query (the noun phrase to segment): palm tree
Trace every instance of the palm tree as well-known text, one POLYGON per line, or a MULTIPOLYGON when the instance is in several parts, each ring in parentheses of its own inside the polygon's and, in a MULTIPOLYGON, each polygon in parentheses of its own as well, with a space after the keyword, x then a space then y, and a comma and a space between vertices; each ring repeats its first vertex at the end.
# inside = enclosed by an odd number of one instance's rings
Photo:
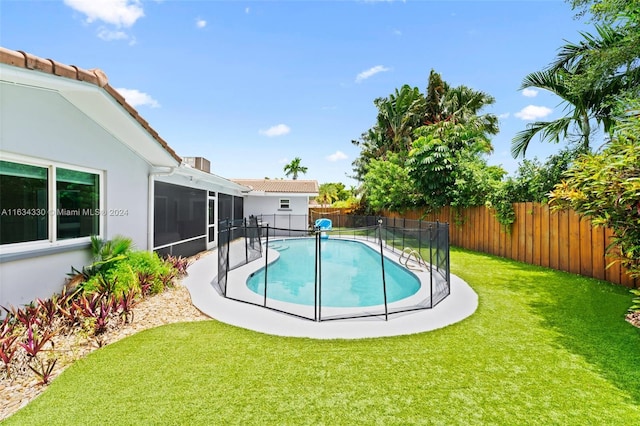
POLYGON ((287 177, 291 175, 293 180, 297 180, 299 173, 306 174, 309 168, 301 165, 301 159, 298 157, 296 157, 288 164, 284 166, 284 172, 287 177))
POLYGON ((411 87, 405 84, 399 90, 395 88, 395 93, 386 98, 378 98, 374 100, 374 104, 378 108, 377 127, 385 137, 389 149, 393 152, 398 153, 409 150, 411 146, 413 130, 420 126, 422 117, 424 114, 425 103, 424 98, 417 87, 411 87))
MULTIPOLYGON (((577 149, 590 150, 591 137, 595 129, 592 122, 603 125, 604 131, 610 134, 614 127, 613 106, 615 98, 626 91, 636 90, 640 82, 640 69, 635 60, 625 64, 616 62, 617 56, 626 42, 626 36, 622 30, 605 25, 595 27, 599 35, 595 36, 588 33, 581 33, 584 40, 577 44, 567 43, 560 50, 555 62, 542 71, 529 74, 524 78, 521 89, 533 87, 544 89, 560 97, 568 112, 565 116, 553 121, 539 121, 528 124, 526 129, 520 132, 513 138, 511 150, 513 157, 524 156, 531 140, 536 134, 540 134, 542 140, 558 142, 560 138, 569 136, 577 144, 577 149), (570 130, 576 132, 570 135, 570 130)), ((637 60, 637 46, 635 52, 637 60)))
MULTIPOLYGON (((477 152, 490 153, 493 149, 489 136, 497 134, 499 130, 497 116, 489 113, 480 114, 484 107, 495 103, 495 98, 484 92, 475 90, 463 85, 452 87, 442 80, 439 74, 432 70, 430 75, 427 89, 425 115, 423 121, 426 128, 426 133, 431 133, 443 140, 455 151, 465 148, 472 148, 477 152)), ((425 135, 425 129, 420 129, 414 136, 425 135)))
POLYGON ((317 201, 320 202, 323 207, 330 205, 339 198, 338 195, 338 190, 334 184, 321 184, 319 190, 319 196, 317 197, 317 201))

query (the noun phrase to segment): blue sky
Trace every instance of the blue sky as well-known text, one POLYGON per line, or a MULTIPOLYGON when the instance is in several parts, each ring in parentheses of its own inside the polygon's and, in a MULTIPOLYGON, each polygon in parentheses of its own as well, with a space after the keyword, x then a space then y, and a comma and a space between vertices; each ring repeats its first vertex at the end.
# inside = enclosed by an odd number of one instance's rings
MULTIPOLYGON (((210 160, 213 173, 229 178, 284 178, 283 165, 299 156, 309 172, 301 178, 354 185, 351 163, 360 152, 351 142, 375 123, 374 98, 387 96, 405 83, 425 91, 430 70, 434 69, 451 85, 463 84, 491 94, 497 102, 486 111, 499 115, 501 132, 493 139, 494 153, 487 159, 513 173, 518 163, 510 156, 510 140, 532 119, 552 119, 564 114, 559 98, 542 91, 519 92, 522 77, 549 64, 564 41, 579 41, 579 32, 592 29, 586 19, 576 20, 567 2, 556 0, 522 1, 282 1, 80 0, 0 1, 0 45, 84 68, 100 68, 108 75, 110 85, 118 90, 181 156, 203 156, 210 160)), ((526 157, 544 159, 563 146, 533 141, 526 157)))

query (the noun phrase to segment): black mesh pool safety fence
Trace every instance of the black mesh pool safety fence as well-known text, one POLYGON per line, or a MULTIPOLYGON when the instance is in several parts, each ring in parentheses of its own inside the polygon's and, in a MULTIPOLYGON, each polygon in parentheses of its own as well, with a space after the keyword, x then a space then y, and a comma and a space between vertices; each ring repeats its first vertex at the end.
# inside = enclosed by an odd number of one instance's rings
POLYGON ((449 226, 445 223, 367 216, 333 215, 331 229, 315 227, 315 218, 287 215, 264 215, 241 221, 222 221, 219 226, 218 265, 217 285, 220 292, 227 298, 315 321, 321 321, 367 317, 383 317, 387 320, 390 315, 431 308, 450 295, 449 226), (276 227, 271 224, 290 224, 296 227, 276 227))
POLYGON ((217 283, 222 294, 226 295, 228 271, 249 263, 258 259, 262 256, 262 242, 260 236, 261 231, 256 217, 252 216, 248 219, 234 220, 224 220, 219 222, 218 245, 218 266, 217 283))

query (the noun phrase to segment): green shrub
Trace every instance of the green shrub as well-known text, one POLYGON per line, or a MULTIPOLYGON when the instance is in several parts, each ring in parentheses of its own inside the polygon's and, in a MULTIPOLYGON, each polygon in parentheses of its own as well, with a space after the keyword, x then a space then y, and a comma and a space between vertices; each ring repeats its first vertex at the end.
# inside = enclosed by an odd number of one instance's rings
POLYGON ((170 264, 162 260, 155 252, 141 251, 131 251, 124 258, 114 262, 106 272, 92 277, 83 284, 84 292, 105 292, 111 294, 118 294, 127 293, 133 289, 145 293, 156 294, 164 290, 166 286, 170 285, 172 279, 176 276, 176 272, 170 264))

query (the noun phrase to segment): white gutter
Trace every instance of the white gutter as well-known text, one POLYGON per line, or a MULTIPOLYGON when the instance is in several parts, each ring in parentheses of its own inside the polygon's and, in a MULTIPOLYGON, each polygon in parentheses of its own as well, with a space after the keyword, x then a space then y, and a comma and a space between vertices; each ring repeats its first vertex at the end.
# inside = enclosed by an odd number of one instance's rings
POLYGON ((170 167, 170 170, 167 172, 153 172, 149 173, 148 194, 148 221, 147 244, 147 250, 152 251, 154 247, 154 225, 155 203, 155 190, 154 185, 156 177, 165 177, 172 176, 176 171, 178 167, 170 167))

